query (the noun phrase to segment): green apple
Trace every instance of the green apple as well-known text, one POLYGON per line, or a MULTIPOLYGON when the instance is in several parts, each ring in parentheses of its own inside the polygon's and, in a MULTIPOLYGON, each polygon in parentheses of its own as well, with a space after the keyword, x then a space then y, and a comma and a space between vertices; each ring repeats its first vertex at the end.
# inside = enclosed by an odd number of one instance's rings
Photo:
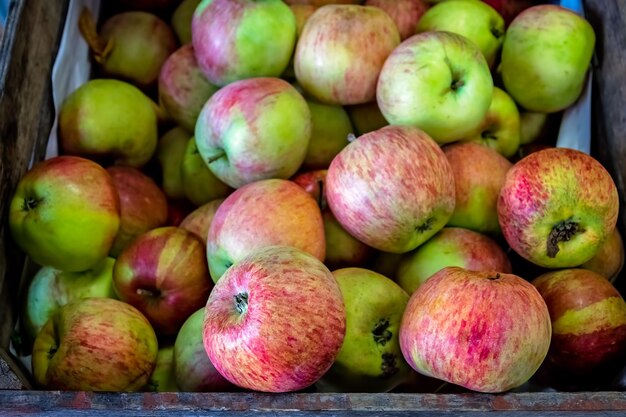
POLYGON ((167 197, 174 199, 186 198, 182 175, 182 171, 181 167, 185 156, 189 140, 192 135, 187 132, 184 128, 176 127, 165 133, 159 142, 156 152, 156 157, 161 166, 162 176, 162 188, 167 197))
POLYGON ((505 89, 521 107, 531 111, 550 113, 562 110, 574 103, 582 91, 595 45, 595 36, 594 29, 587 20, 569 9, 554 5, 537 5, 529 8, 519 14, 508 27, 502 50, 501 71, 505 89))
POLYGON ((183 0, 173 12, 171 20, 171 25, 181 44, 186 44, 191 43, 192 39, 191 30, 191 24, 194 12, 201 0, 183 0))
POLYGON ((402 317, 409 298, 408 294, 394 282, 385 276, 363 268, 344 268, 332 272, 340 288, 346 311, 346 334, 340 352, 331 368, 317 384, 321 391, 359 392, 385 392, 408 380, 412 370, 403 358, 400 348, 398 334, 402 317))
POLYGON ((174 345, 167 345, 169 346, 160 347, 157 354, 156 364, 148 382, 147 387, 150 391, 163 392, 175 392, 180 391, 176 381, 174 355, 174 345))
POLYGON ((181 177, 185 194, 188 200, 197 206, 200 206, 212 200, 225 197, 232 192, 231 188, 219 180, 205 164, 199 152, 194 138, 192 137, 188 142, 181 166, 181 177))
POLYGON ((479 126, 487 113, 493 96, 493 80, 485 58, 476 45, 463 36, 452 33, 434 31, 415 35, 405 41, 393 51, 385 62, 378 80, 377 100, 380 110, 389 123, 395 125, 407 125, 420 128, 440 144, 456 141, 464 137, 479 126))
POLYGON ((497 55, 502 45, 505 33, 505 22, 501 15, 494 9, 485 3, 478 1, 449 0, 436 5, 427 10, 419 20, 416 27, 416 34, 428 31, 446 31, 465 36, 477 45, 487 60, 489 66, 493 66, 497 55))
POLYGON ((348 135, 354 132, 349 116, 343 107, 320 104, 310 100, 307 100, 311 113, 312 127, 312 132, 306 155, 303 164, 303 168, 312 170, 319 169, 326 169, 334 157, 349 143, 348 139, 348 135))
POLYGON ((348 106, 346 108, 355 131, 355 136, 360 136, 388 125, 387 121, 382 114, 375 100, 367 103, 348 106))
POLYGON ((62 306, 79 299, 94 297, 116 298, 112 282, 112 273, 115 259, 109 257, 93 268, 82 272, 64 272, 48 266, 40 268, 33 278, 28 288, 24 310, 21 319, 28 338, 33 341, 39 332, 54 313, 62 306))
POLYGON ((522 111, 520 114, 520 145, 523 145, 531 143, 535 141, 541 137, 545 130, 548 122, 548 114, 546 113, 526 111, 522 111))

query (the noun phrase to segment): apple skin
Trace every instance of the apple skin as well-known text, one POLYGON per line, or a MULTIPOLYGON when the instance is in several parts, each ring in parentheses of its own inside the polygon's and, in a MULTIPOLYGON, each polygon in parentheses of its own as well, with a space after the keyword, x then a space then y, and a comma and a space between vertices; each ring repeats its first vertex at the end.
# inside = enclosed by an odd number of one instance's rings
POLYGON ((218 89, 207 80, 199 68, 192 45, 186 44, 170 55, 164 63, 160 70, 158 87, 159 95, 159 102, 175 122, 180 126, 193 133, 199 113, 206 102, 218 89))
POLYGON ((204 347, 203 336, 204 306, 189 317, 178 332, 174 346, 175 377, 180 390, 186 392, 222 392, 231 390, 235 387, 227 381, 215 368, 209 358, 204 347))
POLYGON ((595 35, 594 30, 587 20, 570 10, 556 5, 538 5, 525 10, 517 16, 509 26, 502 49, 501 66, 501 74, 505 89, 522 107, 530 111, 552 113, 565 109, 575 102, 583 88, 595 45, 595 35))
POLYGON ((488 4, 494 8, 504 19, 507 27, 513 19, 520 13, 527 8, 537 4, 541 3, 541 0, 481 0, 488 4))
POLYGON ((432 236, 446 224, 454 209, 455 200, 454 179, 452 169, 441 148, 426 134, 420 130, 409 126, 388 126, 362 136, 342 150, 332 162, 328 170, 326 182, 327 199, 331 210, 341 225, 352 235, 367 245, 386 252, 403 253, 414 249, 432 236))
POLYGON ((123 302, 108 298, 87 298, 63 306, 46 324, 37 337, 33 348, 32 363, 34 379, 39 386, 49 390, 88 391, 138 391, 145 386, 155 366, 158 348, 156 335, 146 318, 135 308, 123 302))
POLYGON ((545 300, 549 310, 553 329, 550 351, 546 360, 561 371, 571 375, 589 374, 622 358, 626 349, 626 304, 620 294, 607 279, 592 271, 581 269, 566 269, 545 274, 531 281, 545 300))
POLYGON ((203 332, 204 346, 211 361, 219 372, 228 380, 239 387, 264 392, 286 392, 304 389, 316 382, 328 371, 340 351, 346 331, 346 313, 340 289, 331 272, 315 257, 294 247, 284 246, 270 246, 259 250, 242 259, 225 273, 212 292, 206 305, 203 332))
POLYGON ((189 201, 198 206, 200 206, 215 199, 226 197, 233 191, 230 187, 219 180, 212 172, 204 162, 197 148, 195 137, 191 137, 188 141, 181 165, 181 178, 185 195, 189 201))
POLYGON ((493 92, 493 80, 487 63, 482 53, 473 43, 463 36, 448 32, 436 32, 426 32, 412 36, 395 49, 385 62, 379 77, 376 94, 378 106, 388 122, 393 125, 409 125, 422 129, 438 143, 442 144, 459 140, 478 127, 486 115, 492 100, 493 92))
POLYGON ((206 164, 221 181, 234 188, 238 188, 248 183, 269 178, 289 178, 298 170, 304 160, 311 135, 311 113, 305 99, 290 83, 277 78, 255 78, 235 82, 221 89, 211 97, 202 109, 195 128, 195 135, 197 147, 206 164))
POLYGON ((159 392, 176 392, 180 391, 175 379, 174 348, 173 344, 159 348, 157 355, 156 364, 154 369, 150 377, 146 388, 150 391, 159 392))
POLYGON ((22 177, 10 202, 9 223, 12 236, 19 247, 34 261, 42 266, 49 266, 68 272, 78 272, 92 268, 106 258, 120 226, 120 201, 112 179, 105 169, 96 163, 83 158, 72 156, 58 156, 38 163, 22 177))
POLYGON ((30 342, 34 341, 37 335, 46 323, 60 307, 76 300, 91 297, 116 298, 112 282, 112 273, 115 259, 108 257, 92 269, 81 272, 63 272, 48 266, 41 267, 31 281, 28 288, 24 310, 21 320, 28 338, 30 342))
POLYGON ((194 12, 201 0, 183 0, 176 8, 173 13, 171 19, 171 25, 178 38, 181 45, 189 44, 192 42, 191 25, 194 12))
POLYGON ((428 9, 429 5, 425 0, 366 0, 365 5, 378 7, 385 11, 395 21, 402 41, 415 34, 416 27, 420 19, 428 9))
MULTIPOLYGON (((317 10, 317 6, 302 4, 294 4, 289 6, 293 13, 296 20, 296 45, 306 23, 312 14, 317 10)), ((294 59, 295 55, 295 46, 291 57, 288 65, 281 77, 282 78, 290 80, 294 80, 295 78, 294 59)))
POLYGON ((455 143, 442 147, 454 173, 456 202, 453 214, 447 225, 461 227, 485 233, 500 233, 500 227, 498 219, 497 205, 498 197, 508 171, 513 166, 508 160, 494 150, 478 143, 455 143))
POLYGON ((340 106, 331 106, 317 103, 310 100, 306 100, 311 113, 312 129, 310 140, 302 166, 303 169, 312 170, 328 168, 333 158, 349 143, 348 136, 354 132, 351 121, 345 109, 340 106))
POLYGON ((188 317, 205 303, 213 285, 209 276, 202 242, 192 233, 184 229, 175 227, 162 227, 139 236, 118 257, 113 270, 113 282, 115 290, 120 299, 138 308, 148 319, 159 335, 174 335, 188 317))
POLYGON ((562 148, 550 148, 533 153, 519 161, 508 171, 498 199, 498 217, 504 237, 513 250, 526 259, 540 266, 551 268, 565 268, 577 266, 586 262, 594 256, 616 226, 619 204, 618 190, 610 175, 602 165, 592 157, 577 150, 562 148))
POLYGON ((380 111, 380 110, 376 101, 371 101, 373 102, 349 106, 345 106, 354 127, 356 136, 360 136, 367 133, 377 130, 389 124, 380 111))
POLYGON ((298 185, 288 180, 271 179, 251 183, 237 190, 226 198, 217 210, 210 227, 207 240, 207 258, 212 279, 216 283, 228 268, 250 254, 266 246, 279 245, 292 246, 309 253, 321 261, 325 258, 325 242, 323 221, 320 210, 313 198, 298 185))
POLYGON ((399 263, 396 277, 396 281, 408 294, 412 294, 432 276, 445 267, 460 267, 470 271, 476 271, 508 273, 512 272, 511 264, 502 248, 492 239, 479 233, 462 228, 446 227, 414 251, 405 255, 399 263))
POLYGON ((309 18, 297 43, 294 61, 294 67, 297 81, 309 96, 325 104, 344 105, 365 103, 374 100, 376 95, 376 83, 383 64, 391 52, 401 42, 398 29, 390 16, 377 7, 354 5, 329 5, 319 9, 309 18))
POLYGON ((310 5, 314 6, 319 7, 331 4, 358 4, 362 3, 362 0, 284 0, 286 4, 293 5, 310 5))
POLYGON ((398 337, 401 320, 409 298, 408 294, 389 278, 372 271, 361 268, 344 268, 333 271, 333 275, 337 281, 342 294, 346 312, 346 333, 342 347, 333 365, 317 385, 322 391, 341 392, 387 392, 410 379, 411 369, 402 356, 398 337))
POLYGON ((293 13, 286 4, 279 0, 271 0, 260 2, 249 0, 204 0, 196 7, 192 20, 192 41, 199 66, 211 83, 218 86, 223 86, 239 80, 258 77, 278 77, 283 73, 288 64, 295 46, 296 36, 296 21, 293 13))
POLYGON ((190 214, 197 208, 190 202, 186 199, 168 199, 168 218, 166 226, 171 226, 178 227, 186 217, 190 214))
POLYGON ((503 392, 522 385, 537 371, 547 355, 551 336, 550 316, 546 304, 536 289, 529 283, 516 275, 469 271, 456 267, 447 267, 435 274, 411 296, 405 311, 400 328, 400 345, 405 359, 419 373, 446 381, 474 391, 489 393, 503 392))
POLYGON ((137 236, 155 228, 162 226, 166 223, 168 214, 167 200, 165 195, 152 179, 136 169, 130 167, 114 166, 106 169, 111 177, 119 195, 120 205, 120 226, 109 253, 113 257, 117 257, 122 250, 137 236))
POLYGON ((157 144, 157 116, 154 103, 138 89, 132 85, 121 81, 109 79, 92 79, 80 86, 65 99, 60 108, 58 134, 60 148, 64 154, 82 156, 90 158, 111 159, 116 164, 140 168, 151 159, 157 144))
POLYGON ((520 113, 520 146, 534 142, 541 137, 545 130, 548 122, 548 114, 546 113, 524 111, 520 113))
POLYGON ((155 156, 161 167, 161 180, 162 189, 166 196, 171 199, 181 199, 186 198, 182 176, 182 171, 181 167, 184 159, 188 144, 189 139, 193 136, 183 128, 179 127, 175 127, 164 134, 159 141, 155 156))
POLYGON ((624 265, 624 244, 619 230, 616 227, 613 232, 606 239, 594 257, 580 266, 580 268, 590 270, 599 274, 607 279, 612 283, 617 279, 624 265))
POLYGON ((187 230, 195 234, 200 240, 206 244, 209 229, 212 221, 218 208, 224 200, 223 198, 213 200, 199 207, 190 213, 180 222, 179 227, 187 230))

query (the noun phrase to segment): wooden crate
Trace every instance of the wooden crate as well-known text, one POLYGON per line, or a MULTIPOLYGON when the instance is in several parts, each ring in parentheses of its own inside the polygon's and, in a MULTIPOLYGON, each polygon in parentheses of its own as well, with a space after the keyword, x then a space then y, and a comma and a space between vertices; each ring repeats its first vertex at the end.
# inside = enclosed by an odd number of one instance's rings
MULTIPOLYGON (((190 416, 212 414, 223 416, 259 415, 390 416, 403 416, 419 413, 426 416, 479 415, 488 412, 501 416, 544 415, 557 416, 626 415, 626 382, 618 381, 606 385, 612 391, 567 393, 561 392, 487 394, 431 394, 409 393, 371 394, 331 394, 301 393, 276 395, 252 393, 104 393, 35 391, 30 389, 29 376, 7 352, 20 307, 20 298, 29 266, 23 254, 12 241, 7 225, 8 203, 19 180, 32 162, 43 159, 49 132, 55 117, 52 101, 50 74, 64 24, 68 0, 13 0, 4 38, 0 47, 0 139, 0 330, 0 415, 43 415, 56 416, 125 414, 134 416, 147 415, 190 416)), ((620 191, 620 207, 626 207, 626 56, 626 0, 586 0, 586 12, 597 33, 597 57, 593 83, 593 154, 609 169, 620 191)), ((626 219, 622 214, 618 226, 626 237, 626 219)), ((626 294, 624 279, 617 279, 618 289, 626 294)))

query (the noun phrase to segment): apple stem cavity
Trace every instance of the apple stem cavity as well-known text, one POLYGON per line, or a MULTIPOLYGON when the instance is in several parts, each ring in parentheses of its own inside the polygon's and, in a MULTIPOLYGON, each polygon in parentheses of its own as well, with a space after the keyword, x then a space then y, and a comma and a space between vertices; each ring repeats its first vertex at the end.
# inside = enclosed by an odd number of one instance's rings
POLYGON ((226 156, 226 152, 222 151, 207 159, 208 164, 211 164, 216 161, 226 156))
POLYGON ((53 346, 48 350, 47 355, 48 359, 51 360, 54 356, 56 353, 58 349, 57 346, 53 346))
POLYGON ((248 294, 246 293, 240 293, 234 296, 235 305, 235 309, 239 314, 243 314, 247 311, 248 307, 248 294))
POLYGON ((487 279, 492 281, 499 280, 500 278, 500 274, 498 273, 496 273, 495 276, 488 276, 487 279))
POLYGON ((495 140, 497 140, 497 136, 491 131, 490 130, 486 130, 481 133, 481 137, 484 139, 495 140))
POLYGON ((457 79, 454 77, 450 87, 452 89, 450 90, 456 91, 462 87, 463 87, 465 83, 464 82, 463 80, 457 79))
POLYGON ((155 289, 142 288, 138 288, 136 291, 137 295, 142 296, 147 296, 152 298, 156 298, 160 297, 161 293, 159 290, 155 289))
POLYGON ((372 334, 375 342, 383 346, 389 341, 390 341, 393 335, 391 331, 387 330, 390 324, 390 320, 385 318, 376 323, 372 331, 372 334))
POLYGON ((504 34, 503 32, 494 27, 493 27, 489 30, 496 39, 500 39, 504 34))
POLYGON ((570 219, 565 220, 558 223, 552 228, 547 240, 547 255, 551 258, 555 258, 559 251, 558 243, 571 240, 574 235, 585 232, 584 228, 580 227, 579 223, 575 222, 570 218, 570 219))
POLYGON ((41 201, 41 200, 36 199, 31 197, 27 197, 24 199, 23 210, 25 211, 29 211, 35 209, 41 201))

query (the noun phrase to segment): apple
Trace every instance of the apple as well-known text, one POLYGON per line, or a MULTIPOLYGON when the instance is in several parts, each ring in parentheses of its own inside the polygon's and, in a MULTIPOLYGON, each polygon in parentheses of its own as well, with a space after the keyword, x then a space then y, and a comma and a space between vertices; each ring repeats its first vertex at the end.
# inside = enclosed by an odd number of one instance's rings
POLYGON ((548 119, 548 114, 546 113, 524 111, 520 113, 520 146, 534 142, 541 137, 547 125, 548 119))
POLYGON ((545 274, 531 281, 545 300, 549 310, 553 329, 550 349, 546 361, 564 373, 572 375, 590 374, 621 359, 626 351, 626 304, 620 294, 607 279, 592 271, 581 269, 566 269, 545 274))
POLYGON ((203 324, 205 307, 203 306, 189 317, 182 326, 178 332, 174 346, 175 378, 176 382, 182 391, 187 392, 223 392, 234 388, 215 368, 209 358, 204 347, 203 336, 203 324))
POLYGON ((581 265, 580 268, 586 269, 595 272, 604 277, 613 283, 619 275, 624 265, 624 245, 619 231, 616 227, 613 232, 609 235, 593 258, 581 265))
POLYGON ((181 166, 181 178, 186 198, 198 207, 212 200, 225 197, 232 192, 231 188, 219 180, 212 172, 204 162, 197 148, 195 138, 191 137, 188 141, 186 149, 181 166))
POLYGON ((78 272, 93 268, 107 257, 120 225, 120 201, 112 179, 105 169, 93 161, 73 156, 58 156, 38 163, 21 178, 10 203, 8 220, 12 237, 20 248, 34 261, 42 266, 49 266, 68 272, 78 272))
POLYGON ((448 32, 434 31, 415 35, 404 41, 386 60, 379 77, 376 94, 378 106, 387 121, 393 125, 409 125, 422 129, 438 143, 442 144, 459 140, 478 127, 486 115, 491 103, 493 94, 493 80, 486 60, 476 45, 463 36, 448 32))
POLYGON ((405 255, 399 263, 396 277, 396 281, 408 294, 412 294, 432 276, 445 267, 460 267, 470 271, 476 271, 508 273, 512 272, 511 264, 504 250, 492 239, 484 235, 467 229, 452 227, 446 227, 414 251, 405 255))
POLYGON ((415 34, 430 31, 447 31, 464 36, 475 44, 482 52, 490 67, 494 64, 498 53, 503 43, 505 32, 505 22, 501 15, 493 8, 484 2, 478 1, 450 0, 433 6, 424 13, 417 24, 415 34))
MULTIPOLYGON (((518 149, 520 144, 520 115, 516 104, 508 94, 499 88, 494 87, 492 101, 488 111, 482 122, 476 129, 465 136, 464 141, 476 142, 481 143, 495 150, 506 158, 512 157, 518 149)), ((468 1, 466 0, 456 0, 459 1, 468 1)))
POLYGON ((250 254, 266 246, 277 245, 292 246, 309 253, 321 261, 325 259, 325 243, 323 222, 320 210, 315 201, 306 191, 291 181, 278 179, 270 179, 252 183, 240 188, 227 197, 217 210, 210 226, 207 241, 207 256, 211 277, 216 283, 228 268, 250 254))
POLYGON ((269 178, 289 178, 298 170, 304 160, 311 135, 311 113, 305 99, 290 83, 277 78, 255 78, 235 82, 221 89, 210 98, 201 111, 195 130, 195 137, 199 153, 213 173, 224 183, 234 188, 240 187, 248 183, 269 178))
POLYGON ((454 176, 456 201, 453 214, 447 224, 486 233, 500 233, 500 227, 498 219, 497 204, 499 193, 504 183, 506 174, 512 165, 508 160, 494 150, 480 144, 471 143, 456 143, 444 146, 443 150, 452 168, 454 176))
POLYGON ((397 272, 400 262, 405 255, 406 254, 401 254, 379 251, 375 256, 372 261, 371 265, 368 265, 370 269, 380 274, 390 278, 396 280, 397 272))
POLYGON ((218 208, 224 200, 222 197, 211 201, 199 207, 186 216, 178 226, 193 233, 202 241, 206 243, 209 228, 212 221, 218 208))
POLYGON ((159 141, 155 156, 161 167, 162 190, 169 199, 179 199, 186 198, 182 176, 182 171, 181 167, 184 159, 188 144, 189 138, 193 136, 183 128, 179 127, 175 127, 164 134, 159 141))
POLYGON ((398 29, 390 16, 377 7, 354 5, 330 5, 319 8, 309 19, 298 41, 295 52, 294 65, 297 81, 309 96, 325 104, 344 105, 366 103, 375 99, 376 91, 376 83, 383 64, 391 52, 401 42, 398 29))
POLYGON ((145 386, 155 366, 158 348, 156 335, 146 318, 135 308, 123 302, 108 298, 87 298, 67 304, 59 309, 49 320, 38 335, 34 344, 32 358, 33 375, 37 385, 48 390, 94 391, 138 391, 145 386))
POLYGON ((192 45, 188 44, 183 46, 168 57, 161 68, 158 81, 159 101, 165 110, 177 124, 190 132, 194 131, 197 118, 206 101, 219 89, 207 80, 199 68, 192 45))
POLYGON ((180 0, 114 0, 111 2, 124 10, 141 10, 150 12, 155 13, 163 13, 172 10, 180 0))
POLYGON ((115 258, 135 237, 145 232, 164 225, 167 221, 168 209, 165 195, 152 179, 135 168, 119 166, 107 167, 107 171, 112 179, 120 198, 120 226, 109 253, 115 258))
POLYGON ((278 77, 286 69, 295 46, 296 36, 296 21, 293 13, 286 4, 279 0, 270 0, 259 2, 252 0, 233 1, 229 0, 204 0, 196 7, 192 20, 192 42, 199 66, 212 84, 222 86, 239 80, 258 77, 278 77))
POLYGON ((285 3, 292 5, 311 5, 317 7, 319 7, 331 4, 358 4, 362 3, 362 0, 285 0, 285 3))
POLYGON ((543 0, 481 0, 493 7, 504 19, 507 26, 511 21, 521 12, 527 8, 539 4, 543 0))
POLYGON ((157 144, 157 114, 155 110, 156 105, 138 89, 132 85, 121 81, 109 79, 92 79, 83 84, 65 98, 61 106, 58 123, 58 132, 59 146, 64 154, 111 160, 117 164, 140 168, 151 159, 157 144))
POLYGON ((168 345, 159 348, 157 355, 156 364, 147 384, 147 388, 149 391, 162 392, 175 392, 180 391, 176 382, 175 374, 174 353, 174 345, 168 345))
POLYGON ((380 110, 376 101, 349 106, 346 106, 346 109, 352 122, 356 136, 360 136, 388 125, 388 123, 380 111, 380 110))
POLYGON ((581 93, 585 83, 587 70, 590 64, 595 44, 595 36, 594 29, 587 20, 569 9, 555 5, 538 5, 529 8, 520 13, 509 26, 502 49, 501 66, 501 74, 505 89, 523 108, 530 111, 550 113, 562 110, 574 103, 581 93))
POLYGON ((503 392, 524 384, 538 369, 547 355, 551 336, 550 316, 546 304, 537 290, 529 283, 516 275, 491 272, 468 271, 458 267, 447 267, 435 274, 411 296, 405 311, 400 328, 400 346, 405 359, 417 372, 475 391, 490 393, 503 392))
MULTIPOLYGON (((312 14, 317 10, 317 6, 310 5, 306 4, 293 4, 289 6, 293 13, 296 20, 296 45, 304 27, 306 23, 312 14)), ((289 80, 295 79, 294 59, 295 51, 295 47, 287 67, 281 77, 289 80)))
POLYGON ((328 170, 326 181, 327 198, 331 211, 345 230, 365 244, 385 252, 404 253, 414 249, 432 236, 446 224, 454 209, 455 195, 453 171, 442 150, 429 136, 420 130, 409 126, 388 126, 362 136, 343 149, 332 162, 328 170))
POLYGON ((498 217, 504 237, 508 243, 519 255, 540 266, 551 268, 566 268, 581 265, 592 258, 615 227, 618 215, 619 199, 616 186, 607 170, 594 158, 580 151, 564 148, 550 148, 533 153, 516 163, 508 172, 498 200, 498 217))
POLYGON ((317 103, 311 100, 306 100, 311 113, 312 128, 310 140, 302 166, 302 168, 312 170, 328 168, 333 158, 349 143, 348 138, 354 131, 349 117, 346 111, 343 107, 326 105, 317 103))
POLYGON ((317 385, 322 391, 341 392, 387 392, 410 379, 411 369, 402 356, 398 337, 401 320, 409 298, 408 294, 389 278, 372 271, 361 268, 345 268, 332 271, 341 291, 346 311, 346 332, 342 347, 333 365, 317 385))
POLYGON ((166 225, 171 226, 178 227, 186 217, 194 211, 197 207, 190 202, 186 199, 168 199, 168 219, 166 225))
POLYGON ((184 45, 192 43, 191 25, 194 12, 201 0, 182 0, 173 13, 171 17, 171 25, 179 40, 180 44, 184 45))
POLYGON ((416 27, 420 19, 427 10, 429 6, 425 0, 366 0, 364 5, 379 7, 392 17, 398 28, 401 39, 402 41, 415 34, 416 27))
POLYGON ((113 272, 113 282, 115 290, 120 299, 138 308, 148 319, 159 335, 174 335, 188 317, 205 303, 213 285, 209 276, 202 242, 192 233, 182 228, 170 227, 161 227, 141 235, 125 248, 116 261, 113 272))
POLYGON ((21 318, 27 337, 32 342, 46 323, 62 306, 79 299, 94 297, 116 298, 112 283, 112 273, 115 259, 108 257, 93 268, 82 272, 64 272, 46 265, 39 269, 30 283, 27 291, 26 300, 21 318))
POLYGON ((316 258, 308 253, 290 246, 270 246, 258 250, 243 258, 225 273, 212 292, 206 305, 203 329, 203 338, 206 351, 215 368, 228 380, 239 387, 265 392, 284 392, 301 390, 317 382, 328 370, 335 360, 342 346, 346 330, 346 313, 341 291, 331 272, 316 258))

